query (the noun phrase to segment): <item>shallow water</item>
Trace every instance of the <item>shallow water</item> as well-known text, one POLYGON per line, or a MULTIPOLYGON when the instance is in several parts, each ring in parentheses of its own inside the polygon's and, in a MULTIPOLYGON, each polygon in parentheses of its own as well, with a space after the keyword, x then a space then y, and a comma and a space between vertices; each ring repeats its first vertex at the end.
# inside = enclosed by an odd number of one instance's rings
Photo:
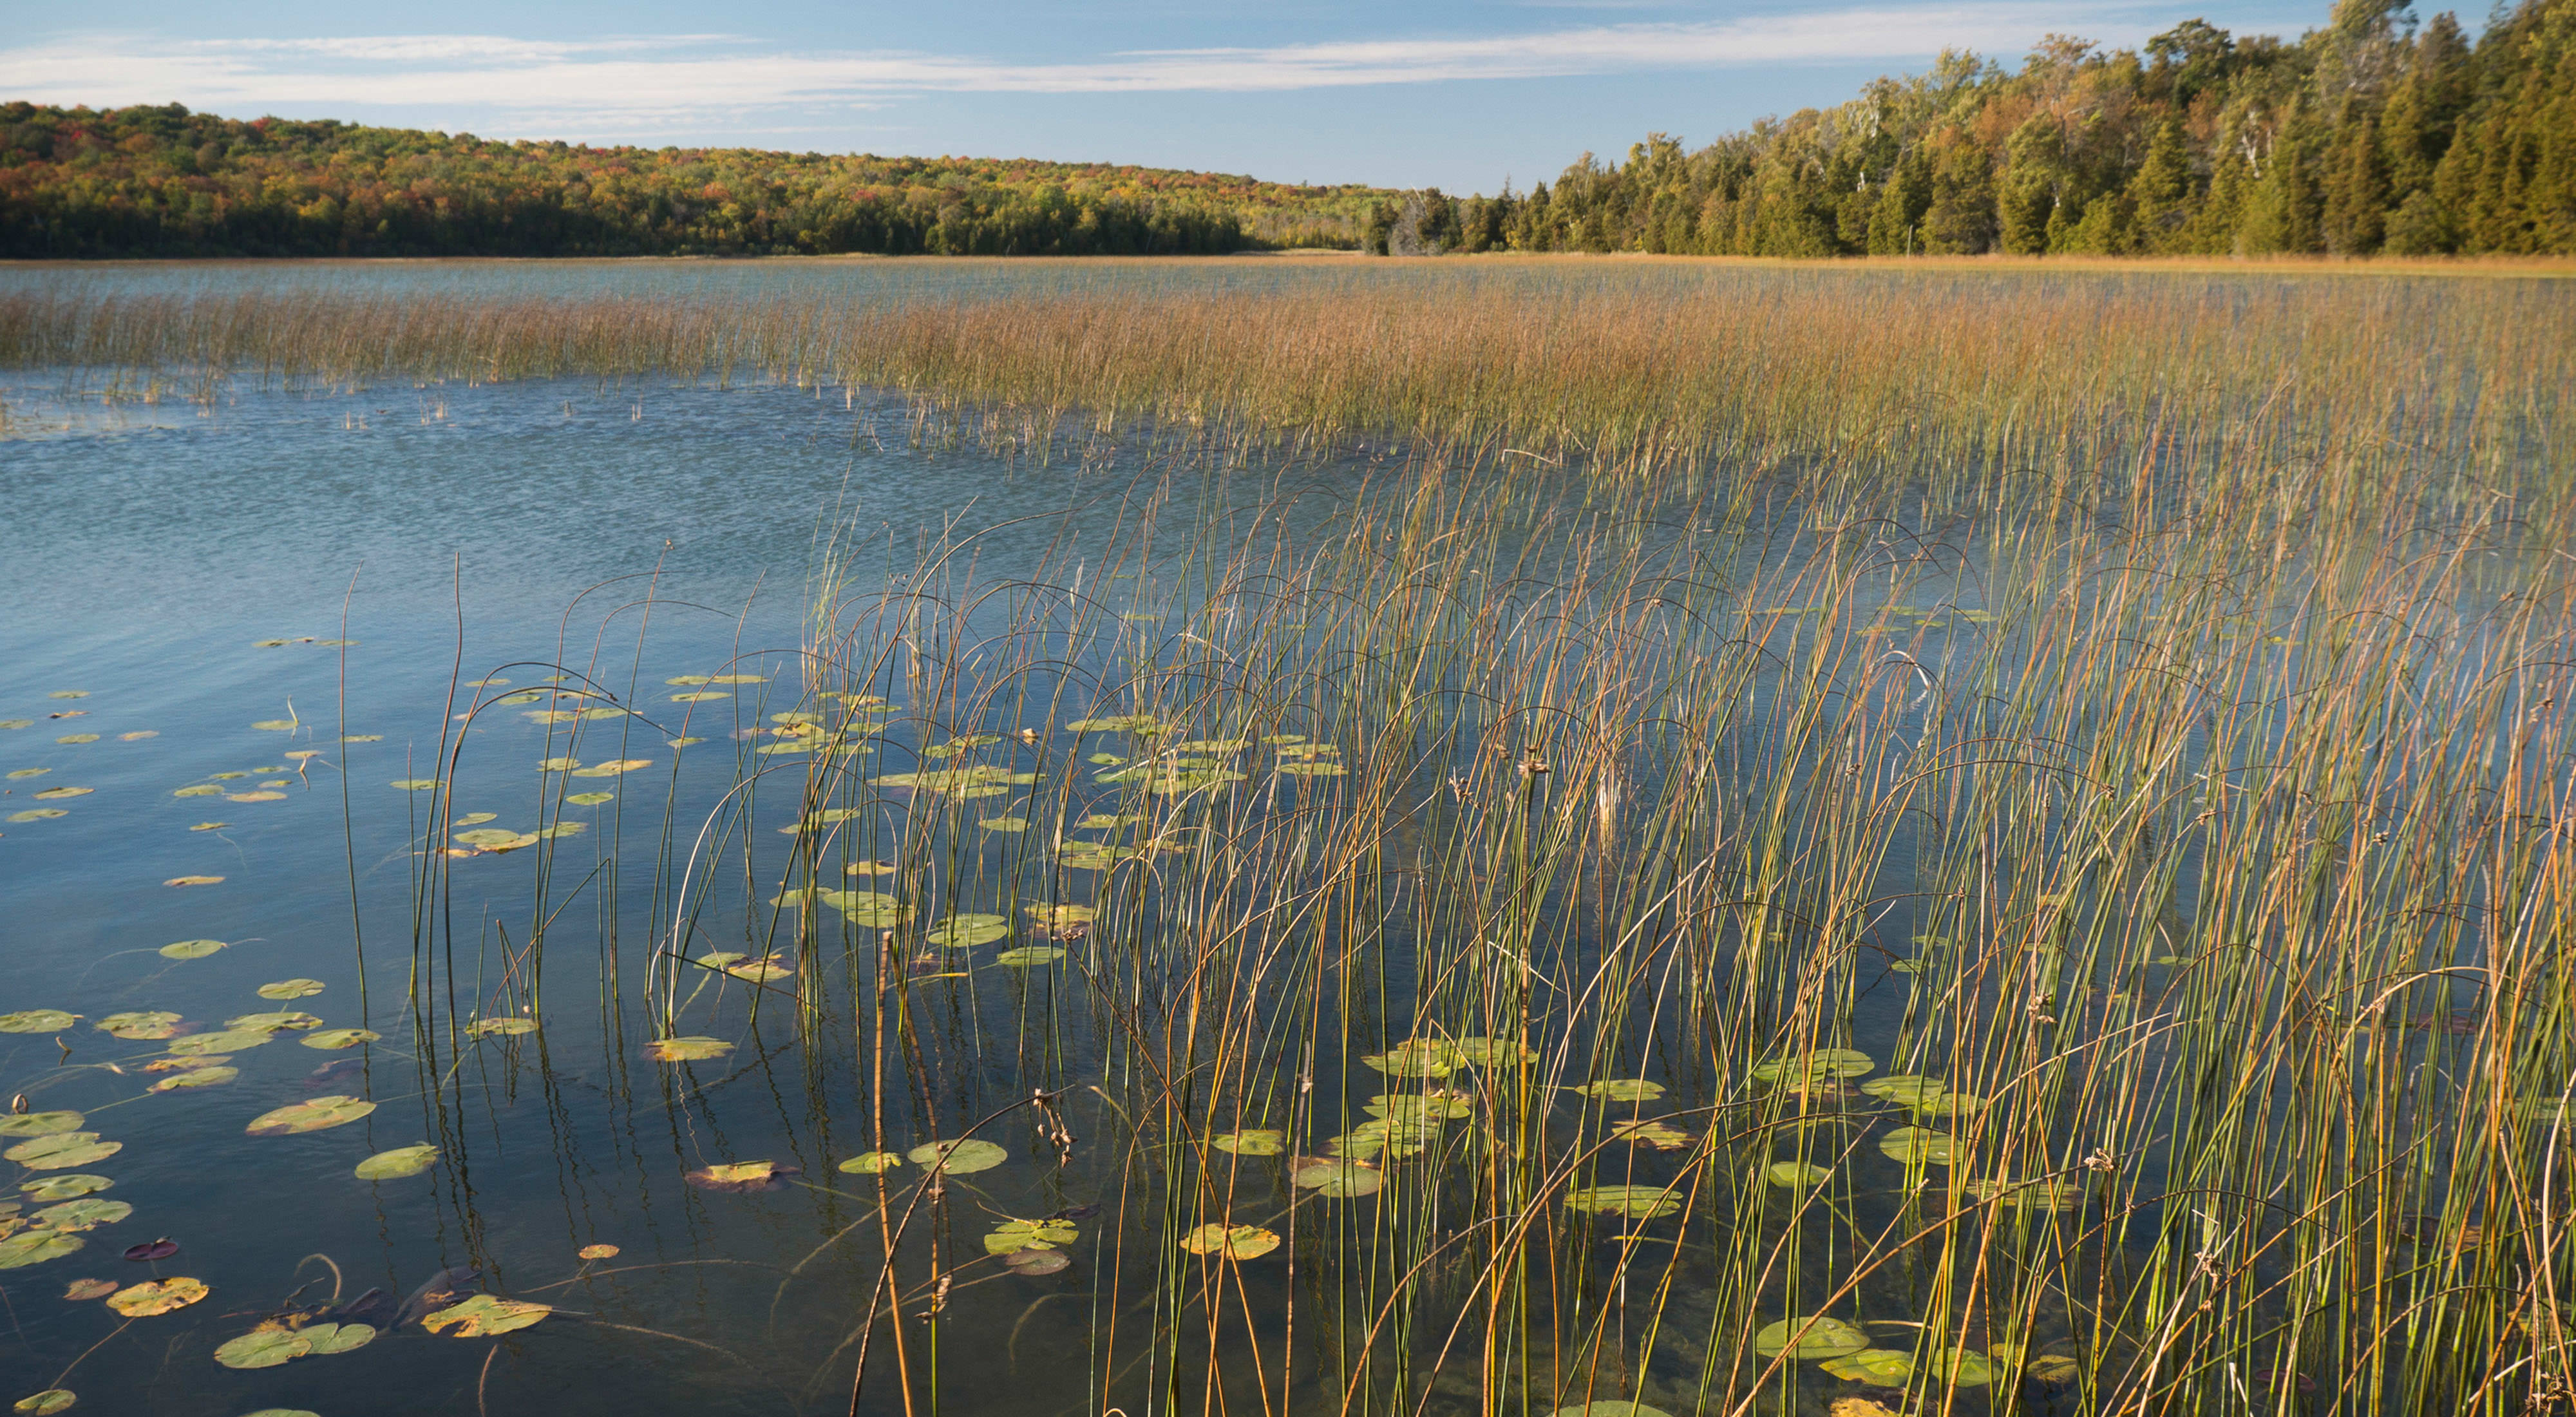
MULTIPOLYGON (((1847 536, 1725 519, 1684 493, 1623 507, 1534 481, 1463 516, 1455 566, 1346 541, 1359 512, 1400 521, 1412 484, 1390 456, 1230 469, 1202 444, 1072 443, 1010 454, 917 428, 899 400, 784 387, 563 383, 229 392, 211 405, 83 402, 77 377, 33 373, 9 386, 0 593, 0 873, 0 1014, 62 1009, 78 1020, 0 1036, 0 1084, 120 1149, 46 1174, 97 1174, 132 1214, 81 1233, 80 1249, 5 1272, 0 1376, 110 1412, 842 1412, 882 1270, 877 1183, 839 1164, 976 1130, 1006 1158, 928 1191, 917 1160, 890 1172, 906 1341, 877 1325, 859 1410, 895 1413, 901 1366, 919 1402, 1023 1414, 1341 1407, 1475 1411, 1479 1380, 1442 1356, 1478 1267, 1456 1256, 1501 1214, 1477 1142, 1581 1152, 1615 1114, 1705 1131, 1751 1122, 1753 1179, 1712 1168, 1689 1225, 1578 1219, 1531 1250, 1551 1336, 1501 1345, 1485 1385, 1515 1411, 1638 1395, 1681 1413, 1739 1358, 1720 1330, 1835 1284, 1841 1241, 1790 1246, 1754 1304, 1720 1294, 1732 1246, 1782 1228, 1760 1159, 1825 1161, 1858 1226, 1918 1216, 1925 1171, 1877 1145, 1893 1115, 1836 1083, 1814 1144, 1771 1145, 1783 1079, 1724 1075, 1782 1041, 1724 1033, 1766 1013, 1737 887, 1706 882, 1764 779, 1821 760, 1872 817, 1955 747, 1994 741, 1981 699, 2016 691, 1985 666, 2050 643, 2000 624, 1977 559, 1906 560, 1914 533, 1847 536), (1328 1199, 1290 1184, 1286 1159, 1187 1152, 1153 1116, 1348 1139, 1369 1102, 1447 1081, 1480 1093, 1377 1198, 1328 1199), (1046 776, 980 797, 921 781, 801 799, 811 754, 777 713, 846 713, 816 687, 894 701, 841 762, 860 779, 970 764, 1046 776), (1177 736, 1312 735, 1334 754, 1263 742, 1190 754, 1246 782, 1159 795, 1117 776, 1156 745, 1067 721, 1124 712, 1143 681, 1177 736), (278 1009, 316 1017, 230 1052, 235 1078, 154 1094, 172 1040, 114 1039, 97 1021, 142 1009, 179 1013, 191 1034, 278 1009), (1412 1076, 1384 1049, 1459 1012, 1459 977, 1493 1038, 1520 1027, 1549 1060, 1513 1099, 1500 1053, 1412 1076), (505 1338, 439 1336, 381 1306, 465 1265, 459 1287, 556 1307, 505 1338), (913 911, 891 956, 859 913, 801 909, 781 888, 894 889, 842 867, 902 854, 913 911), (243 1370, 215 1352, 276 1316, 380 1329, 364 1347, 243 1370), (1714 762, 1713 843, 1645 840, 1643 806, 1714 762), (67 1284, 194 1277, 209 1298, 129 1325, 67 1284), (982 1243, 1007 1218, 1072 1224, 1060 1273, 1007 1271, 982 1243), (1170 1243, 1208 1214, 1277 1232, 1280 1249, 1212 1271, 1170 1243), (1839 738, 1786 730, 1800 655, 1833 655, 1839 738), (1523 705, 1484 692, 1517 673, 1559 620, 1579 625, 1579 661, 1523 705), (1172 842, 1155 886, 1063 862, 1065 841, 1172 842), (1642 713, 1631 754, 1587 760, 1584 687, 1642 713), (245 1130, 272 1109, 342 1095, 375 1105, 359 1120, 289 1136, 245 1130), (1345 860, 1309 842, 1378 790, 1385 849, 1345 860), (670 948, 784 956, 765 982, 672 962, 670 948), (692 1185, 691 1171, 763 1160, 796 1170, 750 1192, 692 1185), (1399 568, 1364 614, 1332 579, 1379 552, 1399 568), (1435 570, 1457 577, 1427 629, 1386 608, 1435 570), (437 1154, 419 1175, 363 1180, 361 1160, 423 1142, 437 1154), (959 911, 1002 916, 996 936, 942 943, 920 927, 959 911), (667 1031, 721 1042, 720 1056, 675 1064, 647 1054, 667 1031), (1629 1293, 1638 1253, 1671 1254, 1671 1291, 1629 1293), (817 634, 816 599, 835 594, 858 664, 817 634), (1099 905, 1095 928, 1037 929, 1036 908, 1099 905), (1565 1088, 1589 1077, 1667 1087, 1587 1103, 1565 1088), (1596 818, 1601 851, 1533 845, 1596 818), (1722 680, 1744 695, 1735 717, 1690 708, 1722 680), (552 834, 465 853, 456 831, 552 834), (1036 734, 933 757, 956 734, 1036 734), (1751 643, 1765 666, 1726 681, 1721 661, 1751 643), (382 1035, 339 1050, 301 1044, 348 1027, 382 1035), (129 1263, 121 1250, 166 1235, 176 1255, 129 1263), (539 720, 613 702, 635 716, 539 720), (1074 824, 1136 810, 1142 831, 1074 824)), ((1097 290, 1133 278, 1233 293, 1379 276, 1315 262, 1200 265, 594 263, 0 270, 0 284, 52 278, 158 292, 273 280, 395 291, 774 291, 821 280, 868 300, 1097 290)), ((1949 844, 1930 808, 1876 826, 1861 918, 1768 927, 1791 972, 1857 937, 1874 962, 1827 982, 1835 1028, 1883 1071, 1986 995, 1937 995, 1949 844)), ((2100 919, 2127 911, 2097 987, 2068 982, 2069 1026, 2130 1027, 2152 988, 2183 992, 2188 947, 2151 944, 2204 893, 2196 858, 2146 848, 2102 874, 2100 919)), ((2237 604, 2192 646, 2245 661, 2257 740, 2285 733, 2313 620, 2291 599, 2237 604)), ((2003 1267, 2150 1267, 2174 1221, 2145 1209, 2081 1211, 2093 1255, 2064 1260, 2039 1207, 1992 1223, 2003 1267)), ((2054 804, 1978 866, 2023 888, 1996 936, 2033 929, 2022 863, 2062 848, 2054 804)), ((1584 1179, 1658 1187, 1694 1172, 1654 1144, 1615 1148, 1584 1179)), ((1882 1328, 1949 1322, 1911 1271, 1868 1298, 1882 1328)), ((2061 1378, 1964 1392, 1959 1405, 2073 1403, 2061 1378)), ((1809 1365, 1762 1410, 1818 1411, 1838 1392, 1809 1365)), ((2400 1050, 2444 1078, 2448 1033, 2400 1050)), ((2174 1114, 2128 1115, 2148 1155, 2174 1114)), ((2219 748, 2195 725, 2179 777, 2219 748)), ((2064 1322, 2015 1339, 2068 1349, 2064 1322)))

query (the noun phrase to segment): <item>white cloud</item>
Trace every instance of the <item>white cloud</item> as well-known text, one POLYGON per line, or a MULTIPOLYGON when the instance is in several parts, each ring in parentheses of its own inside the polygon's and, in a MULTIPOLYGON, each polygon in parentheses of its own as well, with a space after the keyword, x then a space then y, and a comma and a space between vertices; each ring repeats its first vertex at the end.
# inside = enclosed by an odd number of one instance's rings
POLYGON ((2048 31, 2087 25, 2119 31, 2132 6, 2120 2, 2079 5, 1995 2, 1869 7, 1703 22, 1606 24, 1474 37, 1344 41, 1268 47, 1123 52, 1049 64, 903 51, 789 52, 724 35, 623 36, 577 42, 532 41, 500 36, 393 35, 291 40, 176 41, 117 36, 0 49, 0 97, 97 105, 174 101, 229 114, 399 108, 555 115, 658 126, 713 112, 742 114, 797 105, 872 106, 892 95, 933 91, 1049 93, 1244 92, 1913 58, 1956 46, 2009 57, 2048 31))

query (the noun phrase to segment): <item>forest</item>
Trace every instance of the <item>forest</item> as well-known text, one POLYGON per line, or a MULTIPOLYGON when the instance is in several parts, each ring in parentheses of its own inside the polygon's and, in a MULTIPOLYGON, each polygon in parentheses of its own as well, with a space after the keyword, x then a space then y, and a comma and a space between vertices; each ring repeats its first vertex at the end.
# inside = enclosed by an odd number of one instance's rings
POLYGON ((1760 123, 1694 151, 1659 133, 1632 147, 1623 163, 1584 158, 1524 195, 1455 199, 1430 190, 1374 202, 1362 238, 1372 252, 1619 251, 1800 257, 1927 254, 2234 255, 2576 254, 2576 2, 2529 0, 2497 15, 2474 41, 2448 12, 2420 23, 2403 0, 2341 0, 2329 25, 2291 43, 2188 20, 2151 38, 2141 54, 2053 36, 2013 72, 1968 54, 1949 53, 1923 75, 1876 80, 1849 103, 1760 123))
POLYGON ((1283 185, 1229 175, 1122 166, 960 158, 899 158, 725 149, 599 147, 309 121, 224 119, 173 105, 96 110, 0 102, 0 256, 19 258, 271 256, 567 256, 807 254, 1138 255, 1213 253, 1253 247, 1353 246, 1374 188, 1283 185))
POLYGON ((1848 103, 1757 123, 1694 150, 1659 132, 1606 164, 1587 154, 1550 183, 1493 197, 1261 182, 1249 177, 1111 165, 517 142, 325 121, 231 120, 167 105, 106 110, 0 103, 0 257, 915 254, 990 255, 1178 254, 1355 245, 1376 254, 1583 251, 1800 257, 1938 255, 2559 255, 2576 253, 2576 0, 2522 0, 2473 36, 2449 12, 2420 21, 2403 0, 2341 0, 2328 25, 2291 42, 2186 19, 2132 52, 2053 35, 2013 70, 1969 53, 1948 52, 1922 74, 1878 79, 1848 103))

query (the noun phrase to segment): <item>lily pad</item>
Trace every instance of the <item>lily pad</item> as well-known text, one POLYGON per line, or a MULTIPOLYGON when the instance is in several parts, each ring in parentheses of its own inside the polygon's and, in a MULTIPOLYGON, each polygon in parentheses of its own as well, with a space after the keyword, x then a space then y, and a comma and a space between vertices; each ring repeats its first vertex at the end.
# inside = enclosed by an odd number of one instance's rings
POLYGON ((653 766, 652 760, 614 760, 576 769, 572 772, 572 776, 591 777, 610 777, 653 766))
POLYGON ((84 1119, 84 1113, 68 1110, 53 1110, 0 1117, 0 1137, 30 1137, 52 1135, 78 1130, 84 1119))
POLYGON ((1986 1356, 1965 1348, 1936 1351, 1928 1355, 1922 1366, 1935 1378, 1953 1388, 1968 1388, 1984 1386, 1993 1382, 1996 1375, 1995 1366, 1986 1356))
POLYGON ((14 1413, 28 1414, 32 1417, 45 1417, 62 1412, 74 1406, 77 1400, 75 1393, 69 1390, 55 1388, 36 1393, 15 1402, 11 1409, 14 1413))
POLYGON ((227 878, 219 875, 187 875, 165 879, 163 886, 181 888, 219 884, 227 878))
POLYGON ((1567 1194, 1567 1208, 1582 1212, 1619 1215, 1638 1220, 1656 1219, 1678 1213, 1682 1206, 1682 1197, 1678 1192, 1654 1185, 1612 1185, 1573 1190, 1567 1194))
POLYGON ((255 991, 262 998, 282 1001, 311 996, 323 991, 326 986, 320 981, 303 978, 296 978, 264 984, 255 991))
POLYGON ((464 1033, 473 1037, 519 1035, 535 1032, 538 1026, 537 1021, 531 1018, 508 1016, 502 1016, 476 1020, 466 1026, 464 1033))
POLYGON ((995 957, 995 963, 1006 967, 1021 968, 1041 966, 1066 957, 1066 952, 1063 948, 1048 946, 1022 946, 1005 951, 995 957))
POLYGON ((1884 1154, 1909 1165, 1953 1165, 1958 1158, 1957 1144, 1948 1133, 1920 1127, 1905 1127, 1892 1131, 1880 1139, 1878 1145, 1884 1154))
POLYGON ((21 1011, 0 1015, 0 1033, 24 1034, 56 1032, 70 1028, 81 1016, 61 1010, 48 1008, 21 1011))
POLYGON ((1081 719, 1068 722, 1064 731, 1078 733, 1107 732, 1123 732, 1149 736, 1164 730, 1151 714, 1132 714, 1081 719))
POLYGON ((679 1036, 654 1040, 646 1045, 645 1052, 649 1059, 662 1062, 704 1061, 723 1057, 734 1049, 734 1044, 707 1036, 679 1036))
POLYGON ((35 1223, 63 1233, 75 1233, 124 1220, 132 1214, 132 1205, 119 1201, 84 1198, 49 1206, 36 1212, 30 1217, 35 1223))
POLYGON ((23 810, 9 814, 6 820, 12 823, 23 823, 54 819, 69 815, 64 809, 37 808, 23 810))
POLYGON ((1597 1100, 1625 1103, 1638 1103, 1658 1099, 1664 1095, 1666 1089, 1660 1083, 1639 1079, 1611 1079, 1577 1086, 1574 1090, 1597 1100))
POLYGON ((78 1237, 48 1230, 28 1230, 0 1240, 0 1270, 11 1270, 49 1261, 79 1251, 85 1243, 78 1237))
POLYGON ((890 928, 901 925, 908 913, 896 896, 879 892, 861 891, 827 891, 818 893, 817 900, 843 913, 849 924, 862 928, 890 928))
POLYGON ((1870 1348, 1860 1352, 1826 1360, 1819 1365, 1823 1371, 1836 1378, 1884 1387, 1902 1387, 1912 1375, 1915 1365, 1911 1354, 1906 1351, 1870 1348))
POLYGON ((67 1301, 82 1302, 103 1298, 117 1291, 118 1285, 113 1281, 95 1278, 84 1278, 71 1281, 63 1296, 67 1301))
POLYGON ((1355 1198, 1372 1194, 1384 1188, 1386 1178, 1382 1172, 1351 1159, 1314 1161, 1296 1168, 1290 1177, 1294 1185, 1333 1199, 1355 1198))
POLYGON ((1460 1063, 1455 1048, 1444 1040, 1417 1038, 1397 1044, 1384 1054, 1364 1056, 1362 1061, 1371 1068, 1391 1076, 1439 1078, 1448 1076, 1460 1063))
POLYGON ((236 1080, 239 1074, 238 1069, 226 1066, 207 1066, 170 1074, 155 1082, 149 1090, 155 1093, 194 1089, 226 1084, 236 1080))
POLYGON ((1625 1400, 1597 1400, 1587 1403, 1559 1408, 1551 1417, 1671 1417, 1661 1409, 1625 1400))
POLYGON ((181 1246, 165 1236, 152 1241, 131 1246, 122 1252, 122 1258, 130 1262, 147 1263, 169 1258, 177 1254, 181 1246))
POLYGON ((1070 1258, 1061 1251, 1054 1249, 1024 1249, 1004 1257, 1003 1263, 1015 1273, 1025 1276, 1040 1276, 1060 1272, 1070 1266, 1070 1258))
POLYGON ((190 960, 204 958, 228 947, 227 942, 207 939, 174 942, 159 948, 158 954, 176 960, 190 960))
POLYGON ((1211 1139, 1213 1145, 1219 1150, 1238 1155, 1269 1156, 1282 1154, 1285 1149, 1285 1134, 1279 1130, 1249 1129, 1219 1134, 1211 1139))
POLYGON ((1028 1250, 1059 1249, 1076 1241, 1079 1235, 1077 1227, 1069 1220, 1049 1218, 1037 1220, 1008 1220, 983 1238, 983 1244, 989 1255, 1006 1256, 1028 1250))
POLYGON ((106 1300, 108 1307, 129 1317, 150 1317, 168 1313, 193 1304, 207 1297, 208 1289, 200 1280, 184 1277, 144 1282, 121 1290, 106 1300))
POLYGON ((1765 1358, 1783 1354, 1802 1359, 1833 1359, 1856 1355, 1870 1348, 1866 1334, 1853 1325, 1834 1318, 1819 1317, 1784 1319, 1765 1326, 1755 1334, 1755 1348, 1765 1358))
POLYGON ((236 1052, 262 1046, 273 1038, 274 1034, 265 1030, 245 1029, 184 1036, 171 1041, 168 1050, 171 1054, 181 1057, 199 1057, 236 1052))
POLYGON ((389 785, 397 789, 411 791, 424 791, 436 788, 439 784, 437 779, 407 779, 393 781, 389 785))
POLYGON ((100 1142, 96 1133, 76 1131, 41 1137, 14 1145, 1 1154, 33 1170, 54 1170, 90 1164, 115 1154, 122 1149, 122 1142, 100 1142))
POLYGON ((60 786, 39 791, 33 794, 34 800, 59 800, 92 794, 96 789, 86 787, 60 786))
POLYGON ((960 949, 986 944, 1005 937, 1009 932, 1009 922, 1002 916, 986 914, 961 914, 948 917, 927 931, 925 937, 929 943, 943 948, 960 949))
POLYGON ((977 1139, 930 1143, 908 1152, 908 1159, 915 1164, 952 1174, 969 1174, 991 1169, 1002 1164, 1008 1157, 1006 1149, 997 1144, 977 1139))
POLYGON ((264 1136, 294 1135, 332 1128, 361 1120, 377 1109, 375 1103, 351 1097, 334 1095, 322 1097, 272 1110, 253 1120, 246 1129, 249 1135, 264 1136))
POLYGON ((215 1361, 229 1369, 254 1370, 280 1366, 312 1353, 312 1343, 301 1334, 272 1324, 263 1325, 222 1344, 214 1352, 215 1361))
POLYGON ((300 1331, 310 1346, 311 1354, 317 1356, 349 1352, 366 1345, 377 1337, 377 1329, 364 1323, 321 1323, 307 1326, 300 1331))
POLYGON ((489 1295, 476 1295, 461 1303, 425 1316, 420 1320, 422 1327, 433 1332, 450 1332, 451 1336, 465 1338, 498 1335, 530 1327, 552 1312, 551 1306, 500 1299, 489 1295))
POLYGON ((684 1178, 691 1186, 719 1193, 752 1193, 784 1189, 787 1183, 785 1178, 798 1173, 799 1168, 766 1160, 748 1162, 719 1164, 686 1172, 684 1178))
POLYGON ((1767 1084, 1811 1085, 1825 1081, 1860 1076, 1875 1068, 1875 1060, 1857 1050, 1829 1048, 1791 1057, 1770 1060, 1752 1067, 1750 1075, 1754 1081, 1767 1084))
POLYGON ((258 1031, 265 1032, 298 1031, 316 1028, 323 1022, 319 1017, 299 1011, 276 1011, 239 1016, 227 1021, 226 1031, 258 1031))
POLYGON ((1773 1186, 1786 1189, 1805 1189, 1820 1185, 1831 1179, 1833 1173, 1829 1168, 1809 1163, 1783 1160, 1771 1163, 1765 1170, 1766 1180, 1773 1186))
POLYGON ((1941 1079, 1916 1075, 1891 1075, 1874 1079, 1861 1085, 1860 1090, 1864 1094, 1909 1107, 1917 1107, 1948 1092, 1948 1084, 1941 1079))
POLYGON ((895 1153, 883 1151, 873 1151, 854 1156, 841 1162, 836 1169, 847 1174, 872 1175, 899 1168, 903 1163, 903 1158, 895 1153))
POLYGON ((595 1243, 581 1248, 577 1253, 577 1257, 585 1261, 596 1261, 616 1257, 621 1251, 618 1245, 603 1243, 595 1243))
POLYGON ((1238 1261, 1256 1258, 1276 1250, 1282 1239, 1274 1232, 1255 1226, 1228 1226, 1212 1223, 1199 1226, 1181 1239, 1180 1247, 1189 1253, 1203 1255, 1215 1254, 1238 1261))
POLYGON ((439 1153, 435 1145, 419 1143, 377 1153, 358 1163, 353 1172, 356 1178, 372 1182, 399 1179, 423 1173, 435 1166, 439 1153))
POLYGON ((298 1041, 308 1048, 327 1050, 339 1050, 381 1040, 382 1034, 362 1028, 344 1028, 318 1031, 298 1041))
POLYGON ((94 1027, 115 1037, 132 1041, 152 1041, 165 1040, 176 1036, 183 1021, 181 1014, 164 1011, 136 1011, 113 1014, 98 1021, 94 1027))
POLYGON ((115 1184, 110 1178, 75 1173, 65 1175, 34 1178, 20 1183, 19 1190, 34 1200, 45 1201, 65 1200, 108 1190, 115 1184))
POLYGON ((1516 1063, 1536 1062, 1540 1056, 1537 1051, 1519 1040, 1478 1036, 1455 1039, 1449 1047, 1459 1066, 1494 1068, 1516 1063))

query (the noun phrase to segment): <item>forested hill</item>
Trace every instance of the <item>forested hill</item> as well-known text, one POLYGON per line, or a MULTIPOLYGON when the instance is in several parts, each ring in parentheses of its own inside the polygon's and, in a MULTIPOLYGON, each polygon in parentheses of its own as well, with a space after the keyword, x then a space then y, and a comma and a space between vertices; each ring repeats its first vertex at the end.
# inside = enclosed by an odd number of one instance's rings
POLYGON ((1926 253, 2235 254, 2576 254, 2576 0, 2523 0, 2472 42, 2451 14, 2419 23, 2400 0, 2342 0, 2329 25, 2291 44, 2187 21, 2153 38, 2140 54, 2054 39, 2012 72, 1956 54, 1918 78, 1878 80, 1851 102, 1758 125, 1694 151, 1656 134, 1613 165, 1584 160, 1524 196, 1459 200, 1424 191, 1376 207, 1366 233, 1372 250, 1592 250, 1795 256, 1926 253))
POLYGON ((311 121, 225 119, 172 106, 96 110, 0 103, 0 257, 771 254, 791 253, 1134 254, 1221 252, 1250 246, 1355 245, 1375 188, 1283 185, 1237 176, 1132 167, 973 159, 814 155, 739 149, 601 148, 311 121))

